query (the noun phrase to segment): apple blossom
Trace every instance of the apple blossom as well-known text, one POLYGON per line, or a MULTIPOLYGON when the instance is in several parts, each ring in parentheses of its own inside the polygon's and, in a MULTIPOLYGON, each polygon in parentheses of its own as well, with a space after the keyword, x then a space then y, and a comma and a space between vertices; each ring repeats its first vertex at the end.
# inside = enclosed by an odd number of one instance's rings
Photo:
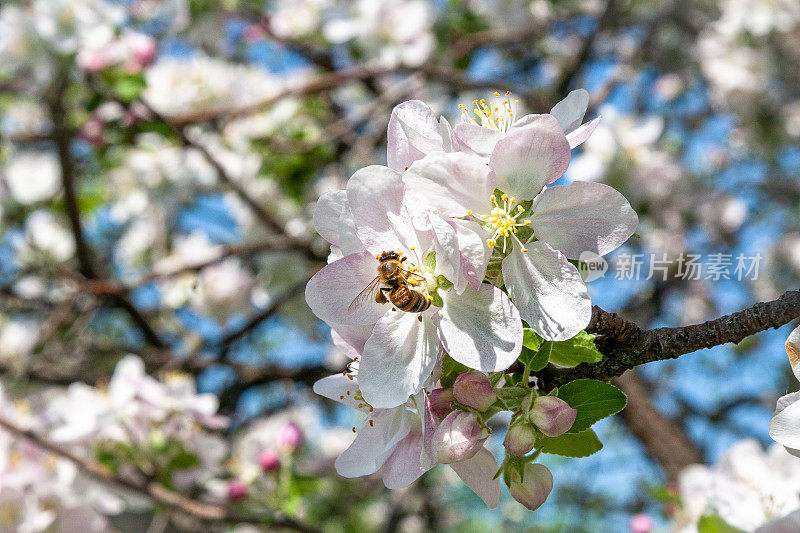
MULTIPOLYGON (((427 199, 431 207, 428 220, 435 241, 461 241, 456 228, 471 238, 478 237, 501 254, 503 279, 510 295, 521 315, 539 335, 549 340, 565 340, 572 337, 586 326, 591 316, 591 303, 586 287, 577 270, 567 259, 578 259, 582 252, 589 251, 603 255, 615 249, 628 239, 638 224, 637 216, 623 196, 612 188, 603 184, 580 182, 558 187, 545 187, 563 173, 569 163, 569 146, 554 117, 543 115, 532 119, 528 126, 498 141, 487 166, 482 157, 461 153, 432 152, 412 165, 401 177, 409 188, 427 199), (536 167, 536 172, 530 172, 528 167, 536 167)), ((486 272, 490 256, 472 253, 461 255, 461 268, 466 272, 486 272)))
POLYGON ((270 450, 265 450, 259 454, 258 459, 259 466, 267 473, 273 473, 278 471, 281 467, 281 463, 280 459, 276 453, 270 450))
POLYGON ((228 498, 232 501, 240 501, 246 499, 249 491, 247 486, 242 482, 238 480, 234 479, 229 481, 227 488, 228 498))
POLYGON ((449 414, 453 411, 452 403, 455 399, 452 388, 437 388, 430 391, 428 397, 430 404, 431 411, 440 419, 444 419, 449 414))
POLYGON ((504 439, 503 444, 507 452, 513 455, 517 455, 521 456, 530 452, 535 445, 536 439, 536 429, 531 425, 523 420, 512 422, 509 428, 504 439))
POLYGON ((389 408, 374 408, 365 402, 360 388, 358 370, 323 378, 314 384, 313 392, 361 411, 367 417, 360 430, 353 429, 357 434, 351 445, 337 458, 334 465, 338 473, 345 477, 357 477, 372 474, 380 470, 384 485, 391 490, 407 486, 436 464, 436 457, 454 461, 457 456, 465 459, 449 464, 463 480, 491 509, 498 505, 500 493, 499 481, 492 478, 497 470, 497 463, 491 453, 482 447, 484 436, 473 431, 474 427, 466 419, 463 425, 453 417, 441 430, 422 391, 400 406, 389 408), (464 434, 459 431, 469 428, 464 434), (474 444, 479 439, 481 446, 474 444))
POLYGON ((533 511, 539 508, 547 499, 553 487, 553 477, 551 472, 546 466, 536 463, 526 463, 523 468, 522 473, 518 472, 516 468, 508 469, 506 476, 506 482, 512 497, 524 506, 529 510, 533 511))
POLYGON ((348 181, 346 195, 348 210, 344 207, 344 196, 332 194, 318 206, 315 222, 320 233, 329 236, 341 245, 341 235, 350 235, 348 215, 352 214, 354 232, 363 248, 330 263, 313 276, 306 288, 306 301, 318 317, 332 325, 361 326, 365 337, 360 360, 361 384, 365 400, 375 407, 393 407, 401 404, 425 386, 443 350, 464 365, 484 371, 497 371, 507 368, 515 361, 522 348, 522 324, 517 311, 503 292, 488 284, 481 284, 482 276, 465 281, 460 289, 438 270, 442 264, 459 265, 462 251, 452 242, 438 248, 432 242, 432 232, 421 223, 414 224, 427 214, 418 208, 425 203, 403 186, 398 173, 386 167, 372 166, 358 171, 348 181), (362 290, 375 279, 379 262, 375 255, 387 250, 401 253, 410 260, 403 267, 424 278, 425 283, 418 286, 428 298, 439 297, 439 303, 418 314, 400 311, 392 305, 383 305, 370 301, 354 309, 351 305, 362 290), (432 250, 435 254, 435 266, 429 260, 432 250))
POLYGON ((303 432, 295 423, 290 421, 281 428, 277 440, 278 446, 287 451, 292 452, 302 445, 304 438, 303 432))
MULTIPOLYGON (((778 399, 774 415, 769 424, 769 432, 771 437, 786 448, 789 453, 800 457, 800 392, 794 392, 785 395, 778 399)), ((800 326, 791 332, 785 344, 785 348, 788 355, 791 368, 796 378, 800 381, 800 326)))
POLYGON ((456 400, 462 404, 480 411, 485 411, 496 401, 497 397, 488 379, 484 374, 476 372, 460 373, 453 386, 453 394, 456 400))
POLYGON ((438 424, 430 436, 430 440, 427 444, 432 462, 444 464, 466 460, 472 458, 482 447, 489 434, 488 429, 483 428, 474 414, 461 411, 453 411, 438 424))
POLYGON ((540 396, 536 398, 531 409, 528 414, 531 421, 547 436, 554 437, 561 435, 571 428, 577 416, 577 410, 571 407, 563 400, 557 397, 556 396, 540 396))

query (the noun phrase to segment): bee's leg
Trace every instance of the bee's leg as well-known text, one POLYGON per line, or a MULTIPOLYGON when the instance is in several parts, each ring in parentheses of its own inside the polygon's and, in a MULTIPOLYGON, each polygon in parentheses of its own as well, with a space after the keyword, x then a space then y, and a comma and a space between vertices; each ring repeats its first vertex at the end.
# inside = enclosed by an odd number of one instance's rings
POLYGON ((388 299, 385 293, 385 291, 391 290, 382 286, 377 292, 375 297, 375 301, 380 304, 388 303, 388 299))

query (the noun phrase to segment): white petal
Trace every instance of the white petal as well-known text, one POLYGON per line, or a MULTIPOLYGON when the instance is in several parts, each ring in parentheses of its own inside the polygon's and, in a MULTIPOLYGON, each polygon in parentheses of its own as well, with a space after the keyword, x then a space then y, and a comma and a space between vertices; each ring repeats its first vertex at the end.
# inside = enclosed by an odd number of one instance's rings
POLYGON ((421 467, 420 460, 423 443, 423 434, 419 431, 410 432, 396 447, 394 451, 384 464, 382 470, 382 478, 385 486, 390 489, 398 489, 408 486, 422 475, 428 469, 421 467))
POLYGON ((389 312, 377 322, 372 334, 366 343, 359 367, 359 381, 364 399, 374 407, 393 407, 405 403, 409 397, 421 390, 430 376, 441 351, 441 344, 438 339, 435 327, 427 316, 420 322, 417 314, 408 313, 398 310, 393 312, 389 312))
POLYGON ((432 152, 424 158, 414 163, 403 175, 403 182, 426 197, 439 213, 446 216, 465 216, 469 210, 479 213, 486 213, 491 206, 489 199, 495 188, 495 181, 483 158, 474 155, 459 153, 432 152))
POLYGON ((333 324, 331 334, 334 345, 341 351, 346 354, 352 359, 360 355, 363 350, 364 346, 372 331, 372 327, 364 327, 363 325, 353 326, 348 326, 340 324, 333 324))
POLYGON ((455 141, 453 137, 453 130, 450 124, 444 116, 440 116, 439 122, 442 139, 442 149, 446 152, 450 152, 455 150, 455 141))
POLYGON ((527 245, 528 252, 522 252, 515 243, 511 254, 504 259, 502 266, 503 278, 509 293, 522 318, 527 321, 533 330, 545 339, 557 341, 566 340, 572 337, 587 326, 591 317, 591 302, 585 285, 575 267, 569 263, 564 255, 554 250, 546 242, 538 241, 527 245))
POLYGON ((575 182, 569 185, 551 187, 545 190, 537 200, 531 220, 531 225, 537 238, 550 244, 554 249, 559 250, 570 259, 579 259, 581 254, 586 251, 601 255, 609 253, 625 242, 634 232, 638 224, 638 217, 624 196, 613 188, 605 184, 589 182, 575 182))
POLYGON ((440 335, 445 351, 455 360, 471 368, 488 372, 500 371, 509 367, 517 358, 521 351, 523 339, 523 330, 520 314, 505 294, 498 288, 488 284, 483 284, 478 292, 468 287, 461 296, 450 290, 443 294, 444 306, 437 317, 440 335))
POLYGON ((457 236, 462 266, 462 275, 470 286, 475 289, 479 289, 485 276, 492 250, 488 247, 487 240, 492 233, 483 229, 478 222, 472 220, 450 219, 447 222, 456 229, 457 236))
POLYGON ((502 138, 503 134, 499 131, 492 129, 483 127, 471 122, 461 122, 453 128, 453 137, 458 143, 461 150, 468 153, 473 153, 482 157, 489 157, 494 149, 497 142, 502 138))
POLYGON ((769 424, 769 434, 775 441, 789 448, 800 448, 800 402, 795 402, 782 410, 772 418, 769 424))
POLYGON ((372 474, 378 471, 394 450, 397 444, 410 432, 410 420, 405 409, 391 409, 378 412, 371 418, 373 424, 366 423, 359 431, 353 443, 335 460, 335 468, 340 475, 351 478, 372 474))
POLYGON ((582 122, 589 103, 589 93, 584 89, 578 89, 570 92, 567 97, 558 103, 551 109, 550 114, 556 118, 563 131, 568 134, 577 128, 582 122))
POLYGON ((350 305, 359 293, 373 281, 377 274, 378 261, 367 251, 352 254, 325 266, 310 279, 306 287, 305 294, 307 303, 317 317, 328 323, 350 325, 366 325, 374 323, 387 312, 388 308, 371 301, 358 308, 348 311, 350 305))
POLYGON ((434 274, 443 276, 455 285, 454 290, 457 292, 463 292, 467 284, 466 280, 462 275, 461 256, 456 229, 446 221, 434 214, 430 214, 429 220, 434 234, 434 249, 436 260, 436 266, 434 274))
POLYGON ((496 508, 499 502, 501 492, 500 481, 493 478, 499 467, 493 455, 483 447, 475 456, 468 460, 456 463, 451 463, 450 466, 457 474, 465 484, 466 484, 484 501, 488 508, 492 509, 496 508))
POLYGON ((412 246, 420 248, 419 240, 414 230, 412 216, 403 202, 405 193, 400 174, 386 167, 374 165, 358 170, 349 180, 347 186, 347 196, 354 222, 357 235, 368 251, 377 254, 387 250, 408 251, 412 246))
POLYGON ((590 137, 598 125, 601 117, 598 116, 591 121, 581 125, 573 131, 568 133, 566 136, 571 150, 580 145, 590 137))
POLYGON ((352 379, 340 373, 322 378, 313 384, 313 390, 316 394, 333 400, 358 410, 367 411, 367 407, 359 407, 360 404, 363 405, 363 401, 357 400, 355 398, 358 388, 358 382, 354 379, 352 379))
POLYGON ((800 380, 800 326, 792 331, 786 341, 785 346, 792 370, 798 380, 800 380))
POLYGON ((388 126, 387 163, 390 168, 400 172, 430 151, 442 149, 442 137, 435 116, 430 108, 424 103, 418 100, 412 100, 401 103, 393 109, 388 126))
POLYGON ((317 232, 330 243, 337 246, 339 245, 339 230, 340 218, 346 202, 346 191, 340 190, 325 193, 321 195, 316 205, 313 216, 313 220, 314 226, 317 232))
POLYGON ((490 157, 489 166, 495 172, 498 188, 512 196, 525 200, 534 198, 544 186, 558 179, 567 170, 570 160, 570 147, 563 132, 554 117, 547 115, 537 115, 534 121, 522 128, 512 128, 503 138, 498 141, 490 157))

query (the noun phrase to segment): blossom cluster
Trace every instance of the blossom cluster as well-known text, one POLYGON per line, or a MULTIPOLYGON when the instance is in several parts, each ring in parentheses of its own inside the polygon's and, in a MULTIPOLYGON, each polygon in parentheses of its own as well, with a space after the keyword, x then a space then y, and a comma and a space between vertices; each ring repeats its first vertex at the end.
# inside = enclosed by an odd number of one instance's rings
MULTIPOLYGON (((343 190, 326 193, 319 199, 314 216, 315 229, 332 244, 328 263, 307 283, 306 300, 314 313, 331 326, 333 339, 353 360, 344 374, 326 378, 316 384, 316 392, 362 411, 369 416, 351 447, 335 463, 340 474, 354 478, 381 470, 387 488, 406 486, 438 462, 448 464, 493 508, 500 496, 495 459, 482 445, 488 436, 486 419, 510 405, 503 390, 511 388, 513 378, 503 373, 520 358, 527 336, 548 345, 573 339, 587 326, 591 316, 590 297, 573 261, 586 252, 604 256, 631 237, 639 220, 625 198, 608 185, 580 181, 561 186, 553 185, 569 167, 570 152, 590 136, 600 118, 584 123, 589 93, 576 89, 547 114, 516 115, 516 101, 508 94, 474 101, 474 118, 464 106, 461 119, 454 127, 419 100, 406 101, 393 109, 388 128, 387 166, 373 165, 354 172, 343 190), (447 360, 465 369, 453 381, 448 378, 447 360)), ((533 510, 544 502, 552 487, 552 477, 545 466, 531 463, 542 449, 529 456, 540 436, 557 437, 571 428, 577 412, 565 400, 530 389, 526 379, 513 405, 518 408, 504 443, 509 454, 503 465, 504 478, 514 497, 533 510)))

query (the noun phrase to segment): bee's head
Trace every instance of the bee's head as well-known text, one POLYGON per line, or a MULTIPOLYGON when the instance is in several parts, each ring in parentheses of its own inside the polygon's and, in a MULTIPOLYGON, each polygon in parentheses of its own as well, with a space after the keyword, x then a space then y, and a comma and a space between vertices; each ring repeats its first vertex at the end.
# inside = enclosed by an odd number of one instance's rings
POLYGON ((378 261, 402 260, 400 253, 392 251, 382 252, 378 258, 380 260, 378 261))

